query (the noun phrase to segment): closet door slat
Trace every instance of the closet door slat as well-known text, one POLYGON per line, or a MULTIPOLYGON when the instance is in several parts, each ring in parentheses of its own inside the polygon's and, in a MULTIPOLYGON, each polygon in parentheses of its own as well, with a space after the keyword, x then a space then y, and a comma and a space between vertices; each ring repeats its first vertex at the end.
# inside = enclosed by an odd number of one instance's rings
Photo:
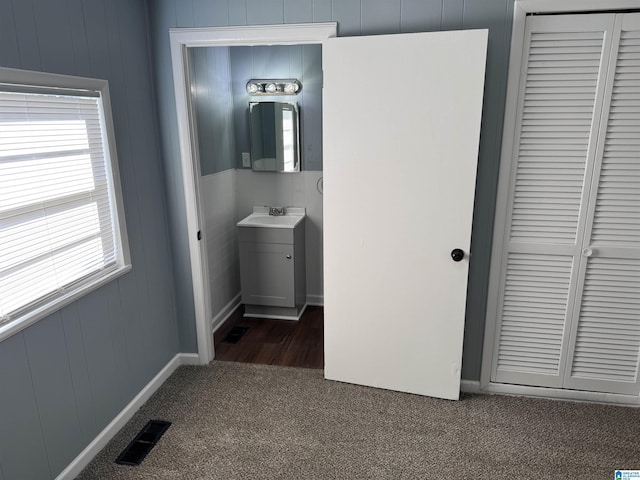
POLYGON ((608 92, 612 92, 605 103, 594 177, 589 205, 590 224, 585 233, 585 246, 593 250, 593 257, 585 258, 584 274, 577 279, 582 285, 577 322, 570 344, 572 363, 568 369, 564 387, 596 391, 637 395, 640 391, 638 375, 640 343, 640 78, 629 78, 640 70, 640 14, 617 15, 617 28, 613 46, 615 62, 610 65, 608 92))
POLYGON ((492 371, 492 382, 561 387, 565 370, 569 320, 573 313, 569 306, 575 294, 572 280, 578 261, 571 252, 575 250, 582 233, 581 222, 585 180, 590 175, 596 148, 591 141, 599 126, 599 113, 603 99, 611 32, 615 16, 611 14, 590 15, 586 23, 578 16, 535 16, 527 19, 518 105, 518 120, 512 160, 506 239, 502 262, 501 285, 492 371))

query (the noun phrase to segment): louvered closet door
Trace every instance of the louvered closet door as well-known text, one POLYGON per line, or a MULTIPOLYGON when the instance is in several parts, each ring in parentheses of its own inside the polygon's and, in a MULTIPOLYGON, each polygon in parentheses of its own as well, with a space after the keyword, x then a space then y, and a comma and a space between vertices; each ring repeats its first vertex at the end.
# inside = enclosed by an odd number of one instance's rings
POLYGON ((603 97, 611 37, 615 15, 528 17, 525 37, 522 73, 514 150, 505 245, 502 262, 501 283, 492 374, 493 382, 562 387, 569 338, 567 324, 573 313, 570 300, 575 297, 575 285, 571 277, 578 267, 585 220, 585 178, 591 178, 595 155, 595 144, 589 140, 597 135, 603 97))
POLYGON ((573 359, 567 366, 566 388, 629 394, 639 394, 638 367, 640 344, 640 14, 617 15, 612 48, 611 62, 602 125, 598 141, 597 161, 592 183, 587 226, 578 283, 583 288, 577 292, 576 307, 579 311, 577 325, 573 328, 568 358, 573 359))

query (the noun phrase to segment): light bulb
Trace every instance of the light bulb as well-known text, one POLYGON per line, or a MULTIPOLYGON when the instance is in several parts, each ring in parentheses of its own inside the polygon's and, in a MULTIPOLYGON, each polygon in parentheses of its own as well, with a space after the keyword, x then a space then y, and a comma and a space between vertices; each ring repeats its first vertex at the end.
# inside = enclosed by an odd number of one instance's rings
POLYGON ((259 88, 257 84, 252 82, 247 85, 247 92, 250 94, 254 94, 258 92, 259 90, 259 88))
POLYGON ((275 83, 268 83, 266 86, 265 91, 268 93, 274 93, 277 91, 277 87, 275 83))
POLYGON ((288 94, 294 94, 297 90, 297 85, 293 83, 286 83, 284 88, 284 92, 288 94))

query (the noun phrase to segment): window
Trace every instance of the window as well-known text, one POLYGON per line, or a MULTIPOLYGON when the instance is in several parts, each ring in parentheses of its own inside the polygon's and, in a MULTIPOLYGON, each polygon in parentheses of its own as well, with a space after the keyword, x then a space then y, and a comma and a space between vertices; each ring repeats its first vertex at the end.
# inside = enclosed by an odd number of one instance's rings
POLYGON ((0 68, 0 337, 10 329, 14 332, 125 272, 130 268, 108 99, 108 87, 106 81, 29 72, 0 68))

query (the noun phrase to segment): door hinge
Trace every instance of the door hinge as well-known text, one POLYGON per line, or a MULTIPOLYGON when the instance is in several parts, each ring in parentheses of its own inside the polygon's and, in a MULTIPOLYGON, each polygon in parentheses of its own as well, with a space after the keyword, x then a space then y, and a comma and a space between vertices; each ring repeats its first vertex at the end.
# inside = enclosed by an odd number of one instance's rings
POLYGON ((202 237, 202 235, 200 229, 197 233, 197 240, 200 241, 202 237))

